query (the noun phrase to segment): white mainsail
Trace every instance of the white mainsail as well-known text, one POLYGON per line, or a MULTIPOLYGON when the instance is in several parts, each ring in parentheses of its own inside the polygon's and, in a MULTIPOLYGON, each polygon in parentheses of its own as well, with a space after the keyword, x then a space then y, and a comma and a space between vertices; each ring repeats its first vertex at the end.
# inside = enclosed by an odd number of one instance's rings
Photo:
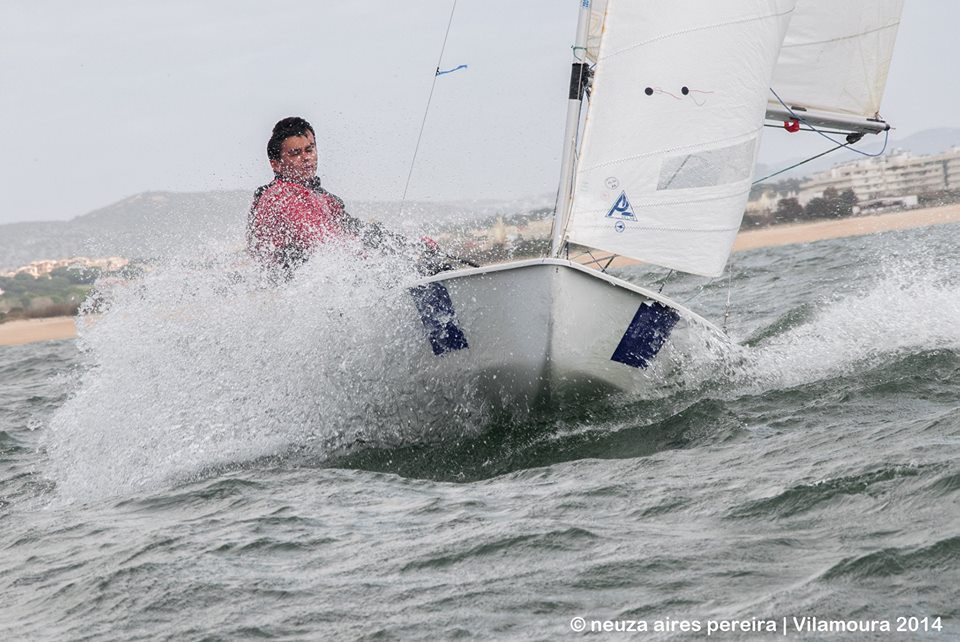
POLYGON ((721 275, 738 230, 749 191, 773 69, 796 0, 729 0, 707 3, 697 0, 658 3, 606 0, 603 7, 594 8, 600 29, 594 78, 574 184, 573 204, 567 222, 567 240, 686 272, 710 276, 721 275))
MULTIPOLYGON (((789 107, 819 113, 820 119, 830 123, 829 115, 842 118, 838 126, 842 126, 843 117, 877 118, 891 60, 904 0, 860 0, 856 2, 838 2, 834 0, 798 0, 797 5, 782 46, 771 86, 789 107)), ((776 98, 770 97, 770 117, 780 118, 784 116, 783 107, 776 98)))
POLYGON ((607 0, 591 0, 589 22, 586 46, 586 59, 590 62, 595 64, 598 60, 600 44, 603 36, 607 5, 607 0))

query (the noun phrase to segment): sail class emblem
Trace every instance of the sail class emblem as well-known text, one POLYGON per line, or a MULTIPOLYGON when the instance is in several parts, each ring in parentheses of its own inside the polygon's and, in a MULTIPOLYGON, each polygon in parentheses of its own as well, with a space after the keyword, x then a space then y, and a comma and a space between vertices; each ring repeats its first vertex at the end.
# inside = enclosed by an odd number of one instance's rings
POLYGON ((636 221, 637 219, 629 200, 623 190, 620 195, 609 211, 606 216, 608 218, 615 218, 625 220, 636 221))

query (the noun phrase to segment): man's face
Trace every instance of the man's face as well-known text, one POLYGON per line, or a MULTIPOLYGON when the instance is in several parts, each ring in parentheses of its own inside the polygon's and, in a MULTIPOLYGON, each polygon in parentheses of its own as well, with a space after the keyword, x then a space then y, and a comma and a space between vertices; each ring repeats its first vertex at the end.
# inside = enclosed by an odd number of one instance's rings
POLYGON ((283 140, 281 148, 281 155, 279 159, 270 161, 271 166, 276 174, 285 179, 304 181, 311 179, 316 175, 317 167, 317 153, 314 133, 307 132, 305 136, 292 136, 283 140))

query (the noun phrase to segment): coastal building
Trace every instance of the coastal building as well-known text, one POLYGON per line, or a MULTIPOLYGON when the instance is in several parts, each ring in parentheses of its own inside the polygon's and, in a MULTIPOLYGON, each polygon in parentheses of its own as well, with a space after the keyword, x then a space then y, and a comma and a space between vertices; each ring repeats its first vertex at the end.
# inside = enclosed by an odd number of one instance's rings
POLYGON ((501 214, 489 227, 443 232, 436 234, 435 239, 443 245, 457 245, 466 250, 476 250, 485 251, 526 240, 539 239, 549 239, 553 221, 552 217, 547 217, 528 219, 515 224, 508 223, 501 214))
POLYGON ((769 191, 763 191, 755 198, 748 201, 745 210, 745 216, 748 220, 770 222, 769 218, 772 216, 773 212, 777 210, 778 204, 785 198, 797 198, 797 192, 792 190, 781 192, 771 188, 769 191))
POLYGON ((507 227, 502 216, 498 216, 494 224, 491 229, 491 236, 495 245, 502 245, 507 241, 508 235, 507 227))
POLYGON ((4 277, 13 277, 19 274, 29 274, 35 278, 48 275, 58 268, 66 268, 87 269, 96 268, 106 272, 110 272, 118 270, 129 264, 129 259, 114 256, 114 257, 99 258, 77 257, 59 260, 39 260, 5 273, 0 273, 4 277))
POLYGON ((825 189, 832 188, 840 192, 852 189, 861 205, 868 205, 872 202, 896 199, 905 205, 916 204, 916 195, 949 191, 960 190, 960 148, 953 148, 948 151, 933 155, 914 155, 908 152, 897 151, 885 156, 865 158, 841 164, 827 170, 813 174, 801 185, 798 200, 804 205, 814 198, 822 196, 825 189))

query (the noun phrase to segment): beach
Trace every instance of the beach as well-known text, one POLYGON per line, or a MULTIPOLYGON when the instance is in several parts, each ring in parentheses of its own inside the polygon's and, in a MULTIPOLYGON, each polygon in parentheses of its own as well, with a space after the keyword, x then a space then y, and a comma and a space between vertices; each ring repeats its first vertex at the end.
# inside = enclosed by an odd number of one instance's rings
MULTIPOLYGON (((892 213, 804 223, 778 225, 750 230, 741 230, 734 244, 733 251, 738 252, 785 245, 802 244, 831 239, 860 236, 884 232, 960 222, 960 203, 945 206, 911 210, 892 213)), ((591 267, 604 263, 611 256, 593 252, 593 255, 573 259, 591 267)), ((637 260, 618 256, 609 263, 608 268, 617 268, 640 264, 637 260)))
POLYGON ((74 317, 53 317, 39 319, 17 320, 0 324, 0 346, 11 346, 43 341, 71 339, 76 337, 76 329, 74 317))
MULTIPOLYGON (((744 251, 768 247, 808 243, 822 240, 865 235, 889 231, 960 222, 960 203, 945 206, 900 212, 843 219, 774 226, 758 229, 741 231, 734 245, 734 251, 744 251)), ((76 326, 72 317, 56 317, 52 318, 11 321, 0 324, 0 346, 18 345, 41 341, 72 339, 76 337, 76 326)), ((619 257, 613 262, 612 267, 619 267, 637 263, 633 260, 619 257)))
POLYGON ((945 206, 911 210, 901 212, 806 223, 774 226, 760 229, 741 231, 734 245, 734 251, 742 251, 767 247, 806 243, 823 240, 871 234, 889 231, 960 222, 960 203, 945 206))

